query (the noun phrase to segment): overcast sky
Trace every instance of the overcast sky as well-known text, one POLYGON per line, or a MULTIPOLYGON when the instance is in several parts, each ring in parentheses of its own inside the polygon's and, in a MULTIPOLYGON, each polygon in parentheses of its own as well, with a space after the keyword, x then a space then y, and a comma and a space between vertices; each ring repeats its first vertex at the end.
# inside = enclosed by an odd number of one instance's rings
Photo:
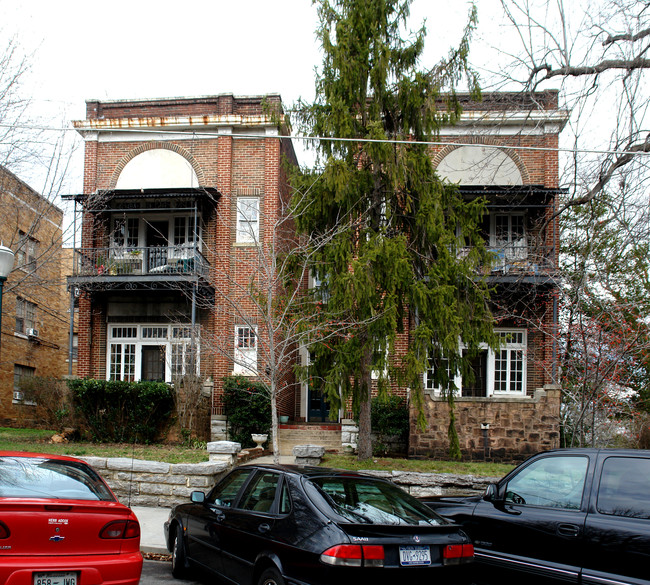
MULTIPOLYGON (((84 0, 0 0, 0 32, 5 38, 14 37, 28 58, 31 68, 23 89, 33 100, 33 114, 57 127, 85 117, 85 100, 90 99, 120 99, 212 95, 223 93, 242 95, 280 93, 285 103, 290 104, 300 97, 313 98, 315 68, 321 60, 314 32, 317 25, 316 7, 308 0, 186 0, 179 2, 140 0, 109 0, 103 3, 84 0)), ((467 1, 415 0, 412 5, 410 28, 416 30, 426 17, 428 33, 425 66, 437 62, 461 36, 469 8, 467 1)), ((491 27, 497 0, 479 0, 480 33, 491 27)), ((77 193, 82 187, 82 149, 78 151, 67 189, 77 193)), ((37 178, 32 187, 41 190, 37 178)))

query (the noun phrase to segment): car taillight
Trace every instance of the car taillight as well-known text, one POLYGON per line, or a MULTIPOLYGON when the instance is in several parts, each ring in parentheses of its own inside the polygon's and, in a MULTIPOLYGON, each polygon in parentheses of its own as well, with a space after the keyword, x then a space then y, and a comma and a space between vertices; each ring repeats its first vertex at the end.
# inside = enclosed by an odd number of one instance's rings
POLYGON ((323 552, 320 557, 321 562, 331 565, 338 566, 358 567, 362 566, 375 567, 383 567, 385 555, 383 546, 379 545, 352 545, 346 544, 332 547, 323 552))
POLYGON ((9 538, 10 535, 10 531, 8 527, 4 523, 0 521, 0 539, 4 539, 9 538))
POLYGON ((443 548, 443 565, 451 565, 464 563, 473 561, 474 557, 474 546, 471 544, 457 544, 453 545, 448 545, 443 548))
POLYGON ((104 526, 100 533, 100 538, 107 539, 126 539, 135 538, 140 536, 140 527, 138 522, 131 520, 120 520, 111 522, 104 526))

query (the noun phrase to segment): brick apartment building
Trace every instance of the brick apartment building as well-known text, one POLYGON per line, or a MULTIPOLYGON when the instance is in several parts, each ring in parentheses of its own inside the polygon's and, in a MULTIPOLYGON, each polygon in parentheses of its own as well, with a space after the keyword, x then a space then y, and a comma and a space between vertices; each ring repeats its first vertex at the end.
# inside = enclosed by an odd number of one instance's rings
MULTIPOLYGON (((283 175, 283 160, 296 162, 291 142, 278 127, 277 118, 281 111, 280 96, 240 97, 221 95, 213 97, 133 101, 87 102, 87 119, 74 124, 86 140, 84 193, 74 198, 82 213, 82 240, 73 277, 69 281, 78 298, 78 375, 107 379, 172 381, 183 374, 198 373, 213 384, 213 436, 224 437, 225 426, 220 397, 221 379, 232 374, 254 375, 258 367, 256 328, 248 316, 246 290, 257 259, 258 244, 269 239, 269 231, 290 196, 283 175)), ((281 399, 282 413, 294 415, 293 394, 281 399)))
POLYGON ((64 279, 61 271, 65 269, 61 254, 63 212, 6 169, 0 167, 0 210, 4 219, 0 222, 0 241, 15 253, 14 267, 3 287, 2 306, 2 328, 0 338, 0 424, 11 425, 22 423, 31 424, 34 414, 34 407, 21 391, 21 381, 33 376, 59 378, 68 373, 68 319, 64 279))
MULTIPOLYGON (((226 94, 212 97, 125 101, 87 101, 87 119, 74 124, 85 140, 85 192, 74 197, 84 226, 74 274, 68 281, 78 298, 78 375, 109 379, 160 379, 170 382, 177 376, 195 371, 212 383, 212 438, 224 438, 225 423, 220 398, 222 377, 235 373, 252 377, 265 366, 258 352, 255 323, 237 316, 233 306, 247 307, 245 290, 271 234, 270 227, 281 214, 290 195, 283 172, 283 160, 296 161, 287 130, 277 125, 282 106, 278 95, 239 97, 226 94)), ((554 333, 557 321, 556 282, 558 227, 552 215, 558 204, 558 137, 567 115, 557 107, 557 92, 544 92, 529 98, 507 94, 488 95, 482 103, 466 102, 462 122, 444 132, 431 154, 439 174, 458 184, 466 197, 486 196, 489 213, 482 228, 496 261, 486 269, 496 291, 494 309, 505 345, 497 354, 486 349, 475 362, 476 381, 471 388, 459 378, 458 419, 463 450, 471 457, 511 456, 558 445, 559 391, 553 386, 556 376, 554 333)), ((333 448, 354 442, 355 426, 340 413, 329 423, 320 397, 304 385, 292 380, 280 398, 279 411, 291 420, 280 429, 281 452, 288 452, 292 443, 319 442, 333 448)), ((409 453, 416 458, 446 453, 447 405, 424 374, 428 428, 424 433, 412 428, 409 453)))
MULTIPOLYGON (((558 160, 559 135, 568 118, 568 112, 558 109, 558 95, 554 90, 531 95, 504 93, 488 94, 479 104, 463 97, 463 114, 460 123, 441 132, 440 144, 432 148, 432 159, 440 176, 458 184, 465 197, 485 196, 488 211, 481 226, 494 259, 487 278, 493 288, 492 309, 496 319, 496 329, 504 343, 499 351, 483 350, 472 365, 475 380, 472 384, 456 376, 456 423, 463 453, 472 458, 519 458, 538 451, 559 446, 560 389, 557 385, 557 354, 559 225, 555 215, 560 194, 558 160)), ((422 433, 412 425, 408 454, 414 457, 443 456, 447 451, 448 406, 430 382, 425 371, 427 429, 422 433)))

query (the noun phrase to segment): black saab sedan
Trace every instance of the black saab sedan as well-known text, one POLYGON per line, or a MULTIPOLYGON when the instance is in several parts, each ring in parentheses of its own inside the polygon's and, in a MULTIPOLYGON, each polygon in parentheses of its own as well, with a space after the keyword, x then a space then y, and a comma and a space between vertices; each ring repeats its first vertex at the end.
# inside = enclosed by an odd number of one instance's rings
POLYGON ((459 526, 444 518, 390 482, 367 475, 325 468, 275 465, 246 465, 234 469, 207 494, 196 490, 191 495, 191 502, 174 507, 164 528, 167 546, 172 555, 172 574, 178 578, 187 578, 190 569, 201 568, 229 582, 245 585, 340 585, 364 582, 375 584, 407 582, 411 585, 466 582, 466 571, 473 558, 473 545, 459 526))

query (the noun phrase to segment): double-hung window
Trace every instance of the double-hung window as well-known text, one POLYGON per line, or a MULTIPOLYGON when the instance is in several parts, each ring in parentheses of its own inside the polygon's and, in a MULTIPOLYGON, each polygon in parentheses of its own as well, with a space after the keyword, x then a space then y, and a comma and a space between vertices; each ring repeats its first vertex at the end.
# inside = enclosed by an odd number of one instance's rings
POLYGON ((135 341, 138 335, 138 331, 137 327, 126 327, 111 327, 111 337, 114 341, 110 343, 109 360, 109 380, 136 381, 136 346, 135 341))
MULTIPOLYGON (((182 377, 193 373, 192 362, 192 357, 197 353, 193 351, 192 340, 192 328, 187 326, 174 326, 172 329, 171 352, 171 370, 172 380, 176 380, 182 377)), ((195 359, 199 359, 197 355, 195 359)))
POLYGON ((173 244, 176 246, 191 245, 196 241, 198 245, 199 236, 198 232, 195 234, 194 216, 179 216, 174 218, 173 244))
POLYGON ((38 251, 38 241, 31 237, 21 230, 19 233, 20 238, 17 251, 16 252, 16 266, 32 273, 36 268, 36 262, 38 251))
POLYGON ((137 248, 139 244, 139 218, 119 218, 114 221, 113 228, 113 243, 115 247, 122 248, 137 248))
POLYGON ((499 257, 505 262, 510 262, 527 259, 528 253, 525 224, 525 216, 521 213, 497 213, 492 216, 491 235, 491 240, 490 244, 495 250, 499 257))
POLYGON ((494 353, 494 373, 493 392, 498 394, 511 393, 517 393, 521 394, 525 392, 525 361, 526 339, 525 331, 519 330, 514 330, 510 331, 499 331, 497 332, 501 340, 502 347, 494 353))
POLYGON ((36 313, 37 305, 21 297, 16 297, 16 324, 15 331, 22 334, 27 334, 29 330, 36 329, 37 325, 36 320, 36 313))
POLYGON ((260 199, 257 197, 239 197, 237 200, 237 230, 236 239, 237 243, 243 243, 256 244, 259 240, 259 223, 260 199))
POLYGON ((236 325, 235 331, 234 374, 253 376, 257 375, 257 337, 256 328, 245 325, 236 325))

